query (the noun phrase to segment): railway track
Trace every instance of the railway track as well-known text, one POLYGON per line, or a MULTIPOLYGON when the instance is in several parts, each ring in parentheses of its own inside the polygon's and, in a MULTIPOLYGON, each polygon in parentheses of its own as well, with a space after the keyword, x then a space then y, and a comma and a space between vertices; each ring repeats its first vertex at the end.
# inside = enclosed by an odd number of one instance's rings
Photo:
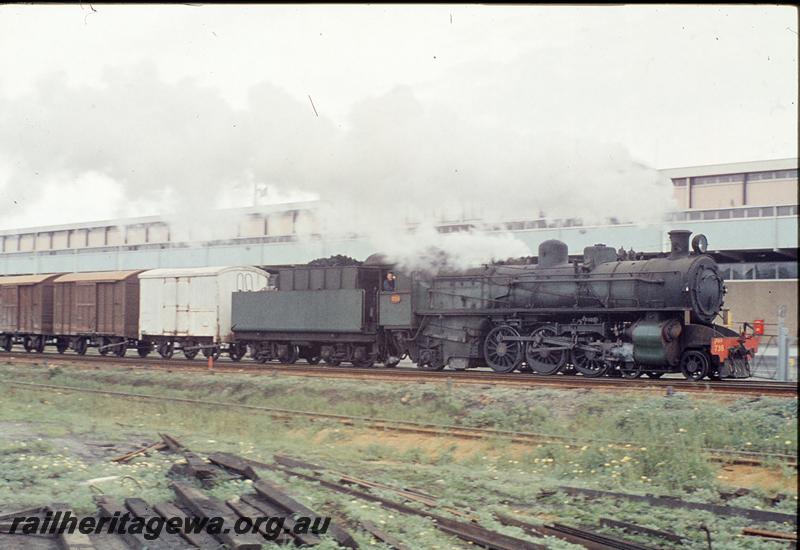
MULTIPOLYGON (((588 444, 601 444, 623 450, 641 446, 634 442, 597 438, 583 438, 553 434, 495 429, 387 419, 270 407, 199 399, 150 395, 146 394, 84 388, 69 386, 24 382, 4 381, 5 386, 32 390, 83 393, 126 399, 187 404, 228 409, 238 409, 263 413, 277 419, 286 420, 301 418, 336 422, 343 425, 388 431, 461 439, 505 439, 518 444, 555 444, 578 447, 588 444)), ((774 462, 797 468, 796 456, 788 454, 721 449, 702 448, 698 451, 705 453, 709 459, 718 462, 734 464, 761 465, 774 462)))
MULTIPOLYGON (((275 374, 298 376, 381 381, 427 382, 455 384, 512 386, 517 387, 544 387, 616 391, 627 390, 664 392, 671 387, 673 391, 797 398, 799 384, 767 381, 731 380, 695 382, 678 378, 648 379, 591 378, 564 375, 542 376, 525 373, 499 374, 488 371, 423 371, 413 367, 381 368, 332 367, 298 363, 294 364, 238 362, 219 360, 214 362, 214 372, 226 373, 275 374)), ((209 372, 205 361, 197 360, 126 357, 122 358, 110 356, 88 355, 83 356, 51 353, 37 354, 12 352, 0 354, 0 362, 4 361, 9 363, 61 365, 96 368, 100 365, 114 367, 173 370, 196 372, 209 372)))

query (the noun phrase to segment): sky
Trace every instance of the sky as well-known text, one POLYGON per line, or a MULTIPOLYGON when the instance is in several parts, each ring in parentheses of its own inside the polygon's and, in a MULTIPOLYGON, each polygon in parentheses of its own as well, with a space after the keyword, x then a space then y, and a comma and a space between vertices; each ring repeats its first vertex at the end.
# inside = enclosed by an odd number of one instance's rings
POLYGON ((656 169, 797 156, 798 34, 796 9, 789 6, 366 6, 233 6, 83 5, 61 6, 0 5, 0 229, 154 214, 191 218, 213 207, 253 204, 253 186, 269 190, 262 202, 320 197, 333 203, 332 224, 344 226, 356 219, 373 225, 400 211, 424 216, 427 211, 488 209, 494 217, 514 218, 537 212, 642 218, 670 207, 670 190, 656 169))

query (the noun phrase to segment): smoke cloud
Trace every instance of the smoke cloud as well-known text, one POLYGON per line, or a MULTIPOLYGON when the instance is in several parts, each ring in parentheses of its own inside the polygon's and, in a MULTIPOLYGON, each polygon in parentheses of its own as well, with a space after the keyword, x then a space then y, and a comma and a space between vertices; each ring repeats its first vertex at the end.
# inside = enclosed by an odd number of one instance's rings
POLYGON ((107 70, 101 87, 72 87, 61 74, 41 81, 30 96, 0 101, 0 222, 5 227, 154 214, 166 215, 174 238, 208 239, 234 237, 238 221, 215 208, 252 205, 254 184, 264 185, 285 198, 319 196, 322 231, 329 235, 357 233, 368 238, 376 249, 412 268, 426 262, 431 249, 448 252, 454 265, 463 266, 532 253, 509 232, 476 230, 444 236, 433 228, 439 221, 478 218, 491 222, 534 218, 545 212, 549 217, 581 218, 586 223, 612 218, 636 222, 658 221, 672 206, 672 187, 653 169, 636 162, 623 145, 576 138, 529 118, 514 120, 476 116, 433 101, 422 101, 410 88, 400 87, 357 103, 345 125, 327 119, 322 105, 318 116, 307 102, 293 97, 268 82, 251 88, 246 107, 235 109, 215 90, 188 79, 172 84, 162 81, 152 64, 121 70, 107 70), (405 231, 410 222, 417 226, 413 234, 405 231), (41 212, 54 212, 42 223, 41 212))

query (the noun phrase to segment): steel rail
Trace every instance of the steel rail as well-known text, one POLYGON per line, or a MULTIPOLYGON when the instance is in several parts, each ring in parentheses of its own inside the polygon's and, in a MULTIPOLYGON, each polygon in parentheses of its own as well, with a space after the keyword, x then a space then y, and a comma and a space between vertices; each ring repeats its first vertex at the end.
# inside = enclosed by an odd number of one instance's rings
MULTIPOLYGON (((792 382, 738 380, 704 381, 698 382, 682 379, 645 379, 591 378, 565 375, 545 376, 528 373, 501 374, 488 371, 458 371, 454 370, 430 371, 404 367, 392 368, 379 367, 367 368, 298 364, 239 362, 215 360, 213 372, 222 372, 301 376, 314 376, 329 378, 387 381, 434 382, 453 384, 513 386, 530 388, 547 387, 620 391, 649 391, 663 392, 670 388, 674 391, 742 395, 752 395, 797 398, 799 384, 792 382)), ((115 357, 96 355, 71 355, 52 353, 12 353, 0 353, 0 362, 48 363, 48 365, 69 364, 76 366, 80 364, 102 363, 107 366, 146 367, 167 370, 177 369, 201 372, 208 371, 203 360, 198 360, 127 357, 115 357)))
MULTIPOLYGON (((465 439, 506 439, 514 443, 525 444, 561 444, 577 447, 587 444, 604 444, 623 450, 643 446, 633 442, 596 438, 583 438, 542 433, 462 426, 346 415, 313 411, 308 411, 217 401, 84 388, 69 386, 12 381, 3 381, 6 387, 20 387, 25 389, 87 393, 129 399, 169 402, 263 412, 277 418, 292 419, 299 417, 334 421, 349 426, 361 426, 372 429, 465 439)), ((705 453, 709 459, 718 462, 738 464, 763 465, 771 461, 782 463, 788 466, 797 467, 796 456, 790 454, 722 449, 698 448, 698 451, 705 453)), ((650 445, 651 448, 668 447, 667 445, 650 445)))

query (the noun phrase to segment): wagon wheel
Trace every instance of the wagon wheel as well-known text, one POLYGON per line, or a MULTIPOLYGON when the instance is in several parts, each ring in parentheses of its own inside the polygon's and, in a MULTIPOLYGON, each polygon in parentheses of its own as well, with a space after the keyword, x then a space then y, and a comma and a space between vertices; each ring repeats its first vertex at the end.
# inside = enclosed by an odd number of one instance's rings
POLYGON ((34 336, 33 348, 36 353, 43 353, 45 348, 45 336, 34 336))
POLYGON ((33 351, 34 347, 33 346, 33 340, 30 336, 25 336, 23 339, 23 346, 25 350, 25 351, 29 353, 33 351))
POLYGON ((116 357, 123 357, 126 355, 128 344, 127 346, 127 342, 124 338, 115 344, 118 344, 113 348, 113 352, 116 357))
POLYGON ((10 352, 12 350, 13 344, 13 340, 11 336, 9 335, 4 335, 0 341, 1 343, 2 341, 2 347, 6 352, 10 352))
POLYGON ((111 343, 110 339, 103 337, 100 341, 100 348, 99 346, 98 351, 102 356, 106 356, 111 350, 112 349, 108 347, 111 343))
POLYGON ((367 346, 358 346, 353 349, 351 362, 354 367, 359 368, 370 368, 374 366, 376 359, 376 354, 369 352, 367 346))
POLYGON ((556 332, 554 328, 547 326, 534 330, 530 336, 537 339, 527 344, 525 351, 526 360, 529 366, 535 373, 543 375, 554 375, 566 364, 567 358, 567 350, 551 350, 541 339, 548 337, 555 336, 556 332))
POLYGON ((202 352, 205 358, 211 358, 215 361, 220 358, 221 352, 219 345, 212 348, 203 348, 202 352))
POLYGON ((153 349, 152 344, 140 342, 137 346, 137 352, 140 358, 146 358, 153 349))
POLYGON ((305 346, 300 348, 300 352, 299 356, 311 365, 315 365, 320 363, 321 359, 319 352, 319 346, 305 346))
POLYGON ((230 344, 228 353, 232 361, 239 362, 245 355, 247 351, 246 345, 239 343, 230 344))
POLYGON ((680 369, 686 379, 698 381, 705 377, 709 372, 710 361, 708 357, 704 352, 697 350, 687 350, 682 353, 680 364, 680 369))
POLYGON ((576 370, 584 376, 590 378, 603 376, 607 372, 609 365, 603 359, 602 352, 592 349, 587 349, 575 348, 572 352, 572 362, 576 370))
POLYGON ((521 364, 523 357, 523 344, 518 340, 513 341, 505 340, 506 337, 519 337, 520 335, 516 329, 507 325, 501 325, 491 330, 484 340, 483 350, 485 359, 488 365, 497 373, 508 373, 513 371, 521 364))
POLYGON ((184 355, 187 360, 193 360, 198 354, 199 350, 196 346, 198 345, 193 340, 188 340, 183 343, 182 347, 182 351, 184 355), (186 349, 188 348, 194 348, 192 349, 186 349))
POLYGON ((445 364, 442 358, 441 348, 436 339, 425 335, 419 345, 419 353, 417 359, 417 368, 428 371, 440 371, 444 369, 445 364))
POLYGON ((354 359, 352 362, 353 366, 360 368, 370 368, 374 366, 375 360, 371 358, 366 358, 364 359, 354 359))
POLYGON ((159 344, 157 350, 160 356, 164 359, 171 359, 173 355, 174 351, 174 342, 164 342, 159 344))
POLYGON ((57 341, 56 348, 58 353, 61 354, 65 353, 65 351, 69 348, 69 344, 68 341, 62 339, 58 339, 57 341))
POLYGON ((662 377, 665 373, 663 372, 653 371, 649 371, 645 373, 648 377, 649 378, 654 379, 658 379, 662 377))
POLYGON ((85 355, 87 351, 88 347, 88 340, 84 337, 78 337, 75 341, 74 345, 74 349, 78 355, 85 355))
POLYGON ((299 351, 298 346, 290 344, 278 345, 278 352, 277 359, 280 363, 287 364, 294 364, 299 357, 299 351))

